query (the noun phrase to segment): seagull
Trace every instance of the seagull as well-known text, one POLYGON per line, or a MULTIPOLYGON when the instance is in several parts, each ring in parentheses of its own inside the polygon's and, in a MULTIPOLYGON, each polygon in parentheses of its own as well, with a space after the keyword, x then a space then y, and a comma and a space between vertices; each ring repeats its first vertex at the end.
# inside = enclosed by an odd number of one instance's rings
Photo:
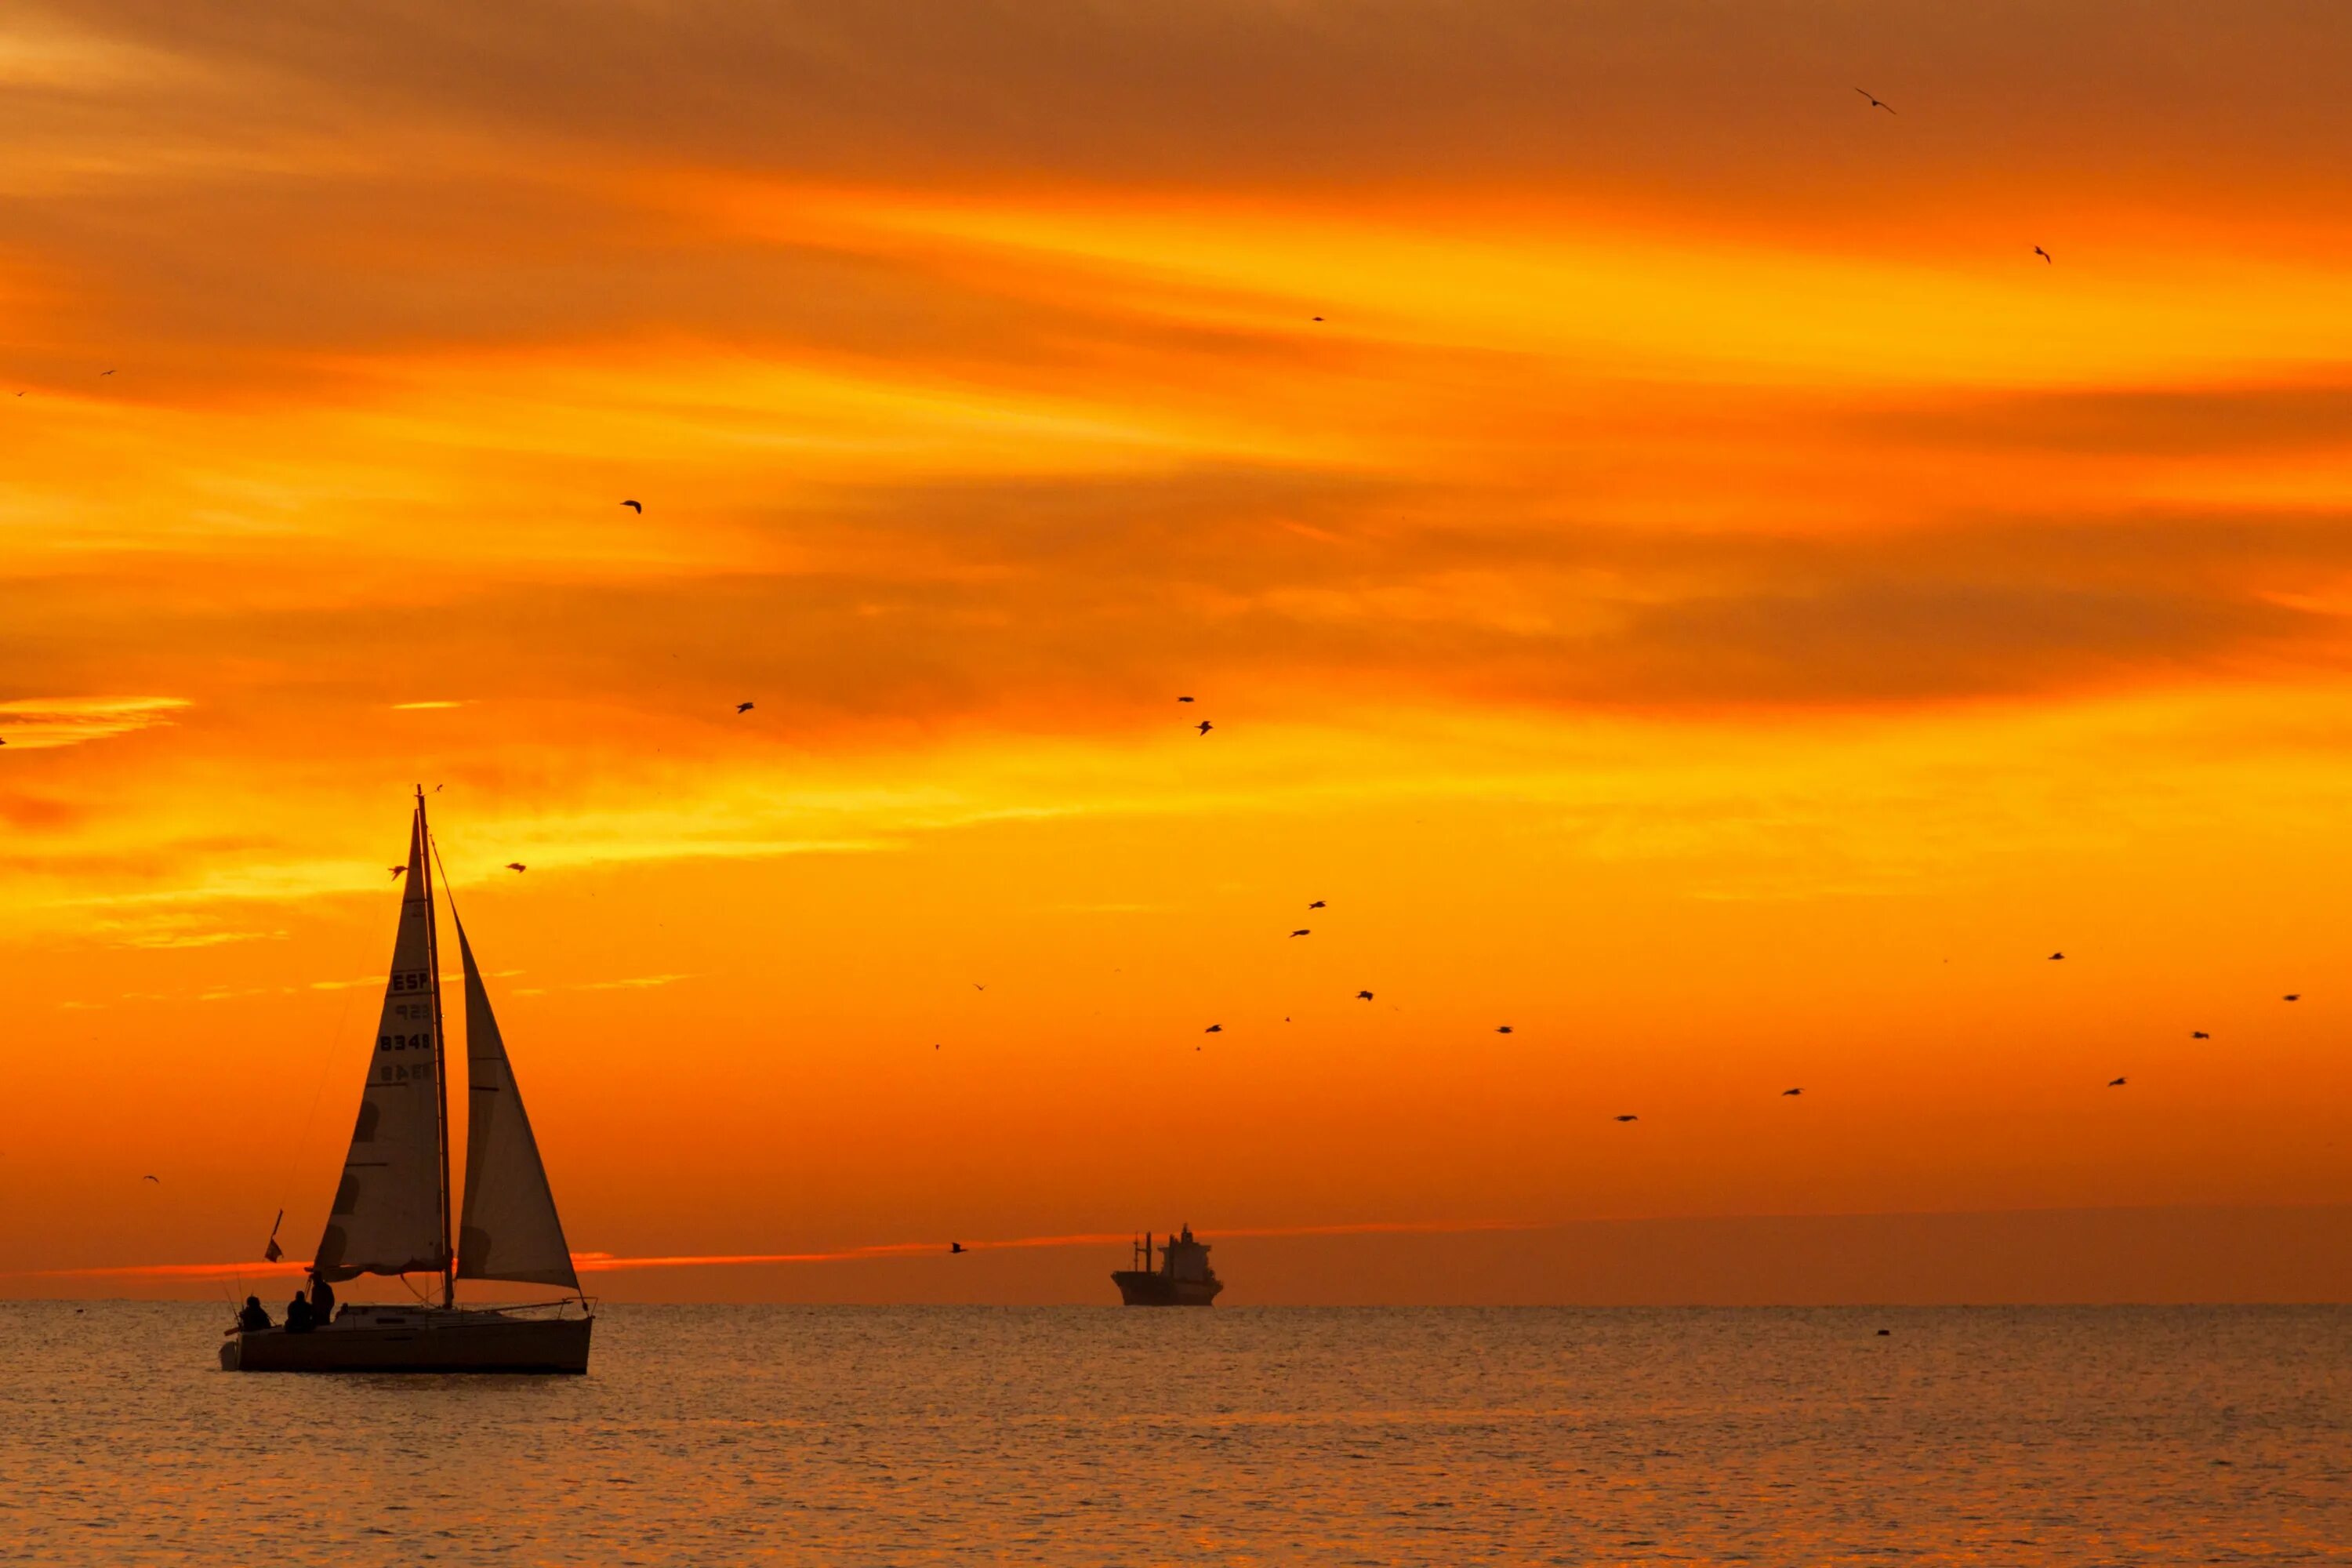
POLYGON ((2111 1088, 2126 1086, 2126 1080, 2125 1077, 2120 1076, 2109 1081, 2107 1087, 2111 1088))
POLYGON ((1181 703, 1191 703, 1194 701, 1194 698, 1189 695, 1181 695, 1175 700, 1181 703))
POLYGON ((939 1043, 935 1043, 934 1048, 935 1052, 942 1048, 939 1043))
POLYGON ((1629 1114, 1621 1114, 1614 1117, 1615 1121, 1621 1123, 1628 1123, 1639 1121, 1638 1115, 1629 1114))
POLYGON ((1801 1087, 1786 1089, 1781 1092, 1783 1097, 1793 1097, 1801 1096, 1803 1090, 1801 1087))
POLYGON ((2191 1035, 2191 1039, 2207 1039, 2210 1037, 2208 1032, 2200 1030, 2194 1030, 2191 1035))
POLYGON ((1312 321, 1319 323, 1326 320, 1323 316, 1318 315, 1312 318, 1312 321))
POLYGON ((949 1250, 951 1255, 958 1255, 965 1253, 968 1249, 960 1242, 951 1242, 949 1250))
POLYGON ((2052 257, 2044 248, 2037 245, 2032 247, 2032 253, 2040 257, 2048 264, 2053 264, 2052 257))
POLYGON ((2049 956, 2049 961, 2059 961, 2063 960, 2065 956, 2063 952, 2054 952, 2049 956))
POLYGON ((752 701, 746 700, 739 702, 734 710, 740 715, 753 709, 755 705, 752 701))
POLYGON ((1289 933, 1290 937, 1295 938, 1311 934, 1311 929, 1306 928, 1300 928, 1289 933))
POLYGON ((441 793, 446 785, 436 783, 434 793, 441 793))
POLYGON ((980 983, 971 983, 974 990, 980 992, 984 992, 985 986, 980 983))
POLYGON ((116 369, 110 369, 100 373, 101 377, 110 376, 116 374, 116 369))
POLYGON ((1206 1028, 1203 1033, 1215 1033, 1222 1032, 1222 1024, 1213 1024, 1206 1028))
POLYGON ((147 1174, 142 1177, 143 1181, 155 1184, 160 1185, 160 1179, 156 1176, 152 1174, 147 1174))
POLYGON ((1509 1026, 1496 1026, 1495 1033, 1507 1035, 1513 1033, 1513 1028, 1509 1026))
POLYGON ((1196 727, 1200 734, 1205 736, 1213 727, 1213 722, 1203 720, 1196 727))
POLYGON ((2287 1002, 2294 1002, 2299 1000, 2300 994, 2287 994, 2282 999, 2287 1002))
POLYGON ((1326 900, 1318 900, 1311 902, 1307 907, 1310 910, 1325 908, 1326 900))
POLYGON ((1857 87, 1855 90, 1868 100, 1868 107, 1884 109, 1891 114, 1896 113, 1889 106, 1866 90, 1857 87))
POLYGON ((641 515, 644 510, 641 502, 635 500, 625 500, 620 504, 635 511, 641 515))
POLYGON ((1356 999, 1363 1000, 1369 1002, 1374 1000, 1374 994, 1372 991, 1367 989, 1359 991, 1356 995, 1356 999))
POLYGON ((504 868, 519 873, 524 872, 528 868, 522 863, 516 862, 506 863, 504 868))
POLYGON ((404 875, 408 868, 404 865, 388 868, 392 879, 396 880, 404 875))

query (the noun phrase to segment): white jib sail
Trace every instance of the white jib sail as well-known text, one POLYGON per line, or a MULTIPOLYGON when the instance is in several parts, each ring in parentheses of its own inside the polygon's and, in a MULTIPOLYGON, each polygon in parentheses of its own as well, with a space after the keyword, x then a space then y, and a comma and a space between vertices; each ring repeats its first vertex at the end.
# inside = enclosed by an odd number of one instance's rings
POLYGON ((441 1113, 436 1072, 441 1054, 433 1037, 437 977, 433 973, 430 898, 425 873, 422 818, 415 821, 392 968, 350 1151, 315 1263, 329 1279, 343 1280, 365 1273, 438 1272, 443 1267, 441 1113))
POLYGON ((457 1273, 459 1278, 534 1283, 580 1289, 541 1155, 485 989, 460 921, 458 931, 465 987, 469 1079, 467 1154, 457 1273))

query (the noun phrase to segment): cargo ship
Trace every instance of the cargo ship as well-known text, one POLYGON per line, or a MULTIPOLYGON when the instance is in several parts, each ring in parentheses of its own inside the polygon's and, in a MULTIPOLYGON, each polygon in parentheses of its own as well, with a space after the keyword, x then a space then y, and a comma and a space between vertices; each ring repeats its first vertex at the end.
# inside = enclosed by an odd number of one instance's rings
POLYGON ((1209 1247, 1195 1240, 1187 1224, 1179 1234, 1171 1234, 1160 1252, 1159 1265, 1154 1268, 1152 1237, 1148 1232, 1134 1243, 1134 1268, 1112 1272, 1111 1278, 1120 1290, 1125 1306, 1210 1306, 1223 1287, 1208 1262, 1209 1247))

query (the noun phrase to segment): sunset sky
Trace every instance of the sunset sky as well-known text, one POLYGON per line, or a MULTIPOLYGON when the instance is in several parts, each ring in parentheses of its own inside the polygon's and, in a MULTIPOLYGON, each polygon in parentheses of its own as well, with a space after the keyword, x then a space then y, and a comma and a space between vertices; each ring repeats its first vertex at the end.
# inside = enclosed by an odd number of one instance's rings
MULTIPOLYGON (((1580 1222, 2123 1209, 2284 1211, 2352 1203, 2352 13, 2337 4, 1183 3, 293 5, 79 0, 0 21, 0 1294, 209 1293, 208 1274, 61 1274, 254 1259, 280 1206, 289 1251, 314 1246, 365 1069, 419 782, 577 1250, 625 1260, 909 1250, 862 1261, 609 1269, 615 1293, 1101 1300, 1133 1228, 1302 1233, 1333 1268, 1431 1268, 1430 1237, 1562 1238, 1580 1222), (946 1240, 1085 1239, 949 1263, 946 1240)), ((1312 1297, 1304 1263, 1253 1292, 1231 1243, 1230 1300, 1312 1297)), ((1737 1295, 1740 1253, 1677 1289, 1737 1295)))

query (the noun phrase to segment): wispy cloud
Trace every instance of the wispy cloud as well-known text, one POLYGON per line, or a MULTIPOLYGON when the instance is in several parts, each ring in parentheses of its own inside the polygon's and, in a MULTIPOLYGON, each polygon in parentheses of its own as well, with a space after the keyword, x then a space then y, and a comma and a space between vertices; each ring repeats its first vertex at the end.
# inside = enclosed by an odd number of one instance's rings
POLYGON ((582 984, 572 988, 583 990, 637 989, 659 987, 694 977, 687 973, 662 973, 645 976, 625 978, 582 984))
POLYGON ((156 697, 22 699, 0 703, 0 739, 8 749, 40 750, 74 746, 169 724, 173 713, 191 705, 184 699, 156 697))

